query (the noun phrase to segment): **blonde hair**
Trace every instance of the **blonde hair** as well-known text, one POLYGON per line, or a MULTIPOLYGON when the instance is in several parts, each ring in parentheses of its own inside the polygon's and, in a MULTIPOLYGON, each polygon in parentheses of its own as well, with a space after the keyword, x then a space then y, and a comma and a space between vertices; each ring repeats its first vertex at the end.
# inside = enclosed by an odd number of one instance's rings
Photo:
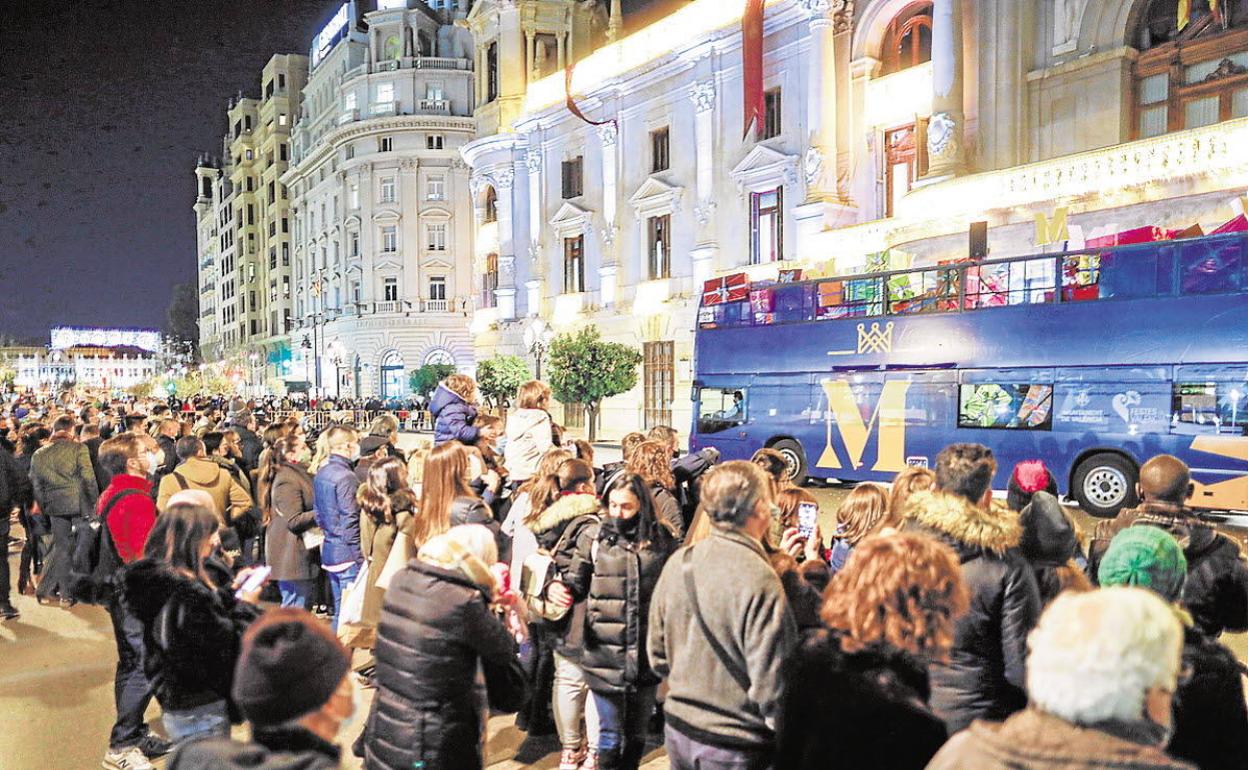
POLYGON ((866 482, 857 485, 842 502, 836 513, 839 534, 851 545, 856 545, 867 536, 876 532, 888 521, 889 506, 889 494, 882 485, 866 482))
POLYGON ((446 388, 458 395, 470 404, 475 403, 477 392, 477 383, 472 377, 459 373, 448 375, 443 383, 446 388))
POLYGON ((916 493, 934 489, 936 482, 936 477, 933 471, 927 468, 915 466, 908 466, 895 477, 889 494, 888 509, 888 516, 884 526, 900 527, 910 497, 916 493))
POLYGON ((322 431, 317 437, 314 452, 312 458, 309 463, 308 470, 309 474, 315 475, 328 459, 330 453, 329 446, 329 438, 328 431, 322 431))
POLYGON ((551 397, 551 387, 545 383, 537 380, 532 380, 521 385, 518 390, 517 397, 517 407, 524 409, 548 409, 551 397))
POLYGON ((493 535, 486 527, 476 524, 455 526, 443 533, 434 536, 419 548, 417 558, 422 561, 445 569, 458 571, 486 592, 491 599, 495 597, 498 587, 490 568, 498 559, 497 547, 493 535))

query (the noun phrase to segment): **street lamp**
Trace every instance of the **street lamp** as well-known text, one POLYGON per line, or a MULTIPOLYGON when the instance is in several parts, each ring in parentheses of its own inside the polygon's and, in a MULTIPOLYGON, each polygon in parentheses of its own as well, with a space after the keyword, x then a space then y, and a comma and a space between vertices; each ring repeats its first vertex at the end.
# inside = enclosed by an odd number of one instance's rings
MULTIPOLYGON (((301 349, 304 351, 303 355, 305 363, 305 380, 310 389, 311 383, 311 374, 309 352, 312 348, 312 344, 307 334, 305 334, 300 344, 301 349)), ((312 395, 309 392, 309 397, 312 395)))
POLYGON ((341 340, 335 339, 328 346, 327 352, 330 354, 335 368, 335 400, 340 399, 341 395, 341 368, 342 362, 347 352, 341 340))
POLYGON ((542 363, 543 357, 554 338, 555 333, 543 319, 537 317, 524 331, 524 343, 529 352, 535 359, 536 379, 540 380, 542 376, 542 363))
POLYGON ((259 354, 253 350, 248 357, 250 362, 249 375, 249 380, 252 386, 252 396, 259 396, 259 384, 256 377, 257 363, 259 359, 259 354))

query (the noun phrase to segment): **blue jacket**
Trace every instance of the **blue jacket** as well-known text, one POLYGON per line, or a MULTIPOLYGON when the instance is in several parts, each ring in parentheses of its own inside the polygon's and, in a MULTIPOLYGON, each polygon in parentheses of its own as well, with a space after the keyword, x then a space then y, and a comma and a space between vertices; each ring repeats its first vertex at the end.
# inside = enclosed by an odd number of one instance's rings
POLYGON ((475 442, 479 431, 473 424, 477 415, 477 409, 468 403, 460 396, 440 383, 433 395, 429 409, 435 419, 434 434, 434 444, 438 445, 453 440, 469 443, 475 442))
POLYGON ((313 482, 313 502, 317 524, 324 530, 325 540, 321 547, 321 563, 328 566, 352 562, 362 562, 360 514, 355 495, 360 483, 347 459, 339 455, 331 455, 315 476, 313 482))

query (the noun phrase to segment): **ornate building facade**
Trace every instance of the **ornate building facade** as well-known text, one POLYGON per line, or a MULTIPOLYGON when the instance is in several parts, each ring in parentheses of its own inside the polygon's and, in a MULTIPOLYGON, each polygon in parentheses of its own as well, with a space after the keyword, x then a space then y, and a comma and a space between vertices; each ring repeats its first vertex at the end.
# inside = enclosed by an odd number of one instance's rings
POLYGON ((642 348, 645 362, 637 390, 604 403, 602 429, 608 435, 664 423, 686 430, 689 415, 695 313, 703 280, 740 271, 762 280, 790 267, 845 274, 967 258, 971 223, 987 223, 986 247, 993 258, 1025 254, 1143 227, 1183 230, 1197 224, 1209 229, 1242 212, 1248 162, 1248 0, 1039 0, 774 0, 766 5, 763 73, 766 111, 760 126, 743 137, 741 4, 707 0, 673 4, 669 14, 624 36, 616 9, 589 3, 579 23, 566 4, 562 31, 536 23, 551 1, 481 0, 467 20, 477 34, 479 138, 462 149, 472 172, 478 295, 472 325, 477 354, 525 352, 524 331, 538 319, 560 331, 595 323, 608 338, 642 348), (571 90, 591 126, 566 109, 564 72, 541 76, 535 44, 542 34, 554 34, 557 63, 576 61, 571 90))
POLYGON ((471 38, 462 25, 469 12, 467 1, 428 3, 417 0, 379 0, 373 4, 346 2, 313 42, 304 105, 292 136, 292 164, 280 181, 290 188, 292 201, 294 310, 289 340, 293 356, 292 371, 323 395, 399 397, 408 393, 408 372, 426 363, 449 363, 471 370, 474 358, 469 333, 472 225, 467 168, 458 150, 475 135, 471 38))

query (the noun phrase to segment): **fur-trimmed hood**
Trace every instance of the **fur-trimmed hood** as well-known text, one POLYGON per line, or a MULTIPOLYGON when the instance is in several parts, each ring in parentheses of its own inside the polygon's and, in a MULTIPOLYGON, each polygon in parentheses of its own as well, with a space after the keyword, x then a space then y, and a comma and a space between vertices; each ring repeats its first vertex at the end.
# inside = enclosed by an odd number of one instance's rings
POLYGON ((963 563, 978 552, 985 551, 1000 555, 1019 545, 1023 533, 1019 515, 995 499, 987 509, 976 505, 959 496, 939 491, 931 492, 918 492, 911 497, 904 514, 909 522, 938 534, 957 550, 963 563))
MULTIPOLYGON (((216 603, 217 592, 203 583, 173 570, 168 564, 145 558, 125 567, 122 576, 123 601, 128 610, 139 620, 145 624, 151 624, 170 598, 178 597, 182 604, 192 607, 202 607, 216 603)), ((208 561, 209 568, 215 567, 208 561)))
POLYGON ((600 506, 598 499, 593 494, 574 494, 561 497, 538 516, 537 520, 526 525, 535 534, 539 535, 562 525, 580 516, 599 512, 600 506))

